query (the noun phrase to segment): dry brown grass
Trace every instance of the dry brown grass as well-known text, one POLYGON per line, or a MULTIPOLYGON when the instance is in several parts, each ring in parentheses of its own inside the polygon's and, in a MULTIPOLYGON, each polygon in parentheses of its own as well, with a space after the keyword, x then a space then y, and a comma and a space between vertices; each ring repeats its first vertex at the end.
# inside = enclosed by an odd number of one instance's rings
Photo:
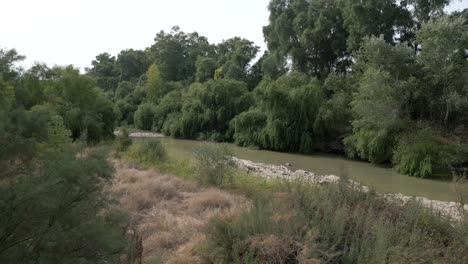
POLYGON ((113 162, 116 170, 116 177, 110 189, 113 196, 117 198, 120 204, 131 216, 131 224, 141 238, 143 248, 142 259, 143 263, 150 263, 156 258, 160 259, 165 263, 179 264, 188 263, 205 263, 197 252, 199 247, 205 240, 205 228, 207 223, 212 217, 221 216, 231 216, 245 209, 247 202, 245 198, 218 189, 202 187, 196 183, 188 181, 172 176, 164 175, 152 170, 143 170, 121 161, 117 160, 113 162))

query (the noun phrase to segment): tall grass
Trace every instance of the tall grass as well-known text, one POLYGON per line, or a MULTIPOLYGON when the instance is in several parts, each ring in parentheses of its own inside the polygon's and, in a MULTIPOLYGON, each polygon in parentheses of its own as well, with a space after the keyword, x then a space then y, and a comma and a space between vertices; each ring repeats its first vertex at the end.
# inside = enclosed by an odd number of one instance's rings
POLYGON ((228 183, 232 183, 235 165, 231 158, 232 156, 232 152, 230 148, 226 145, 218 145, 211 143, 205 142, 196 147, 194 151, 194 155, 195 161, 196 171, 201 181, 204 183, 216 186, 221 186, 228 183))
POLYGON ((414 203, 403 206, 390 203, 373 193, 361 193, 350 189, 343 184, 316 187, 300 183, 286 184, 284 192, 258 196, 251 209, 237 217, 229 219, 216 219, 211 222, 208 234, 208 242, 205 253, 213 263, 243 263, 252 261, 252 263, 468 263, 468 246, 466 234, 466 224, 454 225, 414 203))
POLYGON ((145 140, 139 141, 134 144, 128 149, 127 156, 134 161, 138 162, 145 166, 150 166, 160 164, 167 160, 167 154, 166 150, 159 139, 146 139, 145 140))

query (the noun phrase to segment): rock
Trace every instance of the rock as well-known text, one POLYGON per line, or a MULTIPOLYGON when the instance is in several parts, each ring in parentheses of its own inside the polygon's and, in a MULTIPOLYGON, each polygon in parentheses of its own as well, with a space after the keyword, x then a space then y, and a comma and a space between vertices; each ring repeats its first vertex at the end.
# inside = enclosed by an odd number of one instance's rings
MULTIPOLYGON (((151 132, 131 132, 133 133, 129 133, 129 137, 132 138, 160 138, 164 137, 164 135, 159 133, 151 132)), ((114 131, 114 135, 118 136, 121 135, 122 132, 118 130, 119 131, 114 131)))
MULTIPOLYGON (((255 163, 251 161, 239 159, 233 156, 232 159, 237 166, 241 169, 256 173, 256 174, 269 180, 282 180, 291 181, 298 180, 305 181, 309 183, 319 185, 337 183, 341 180, 337 175, 317 175, 312 172, 301 170, 292 171, 287 167, 291 164, 286 162, 286 166, 269 165, 260 163, 255 163)), ((419 202, 422 206, 442 215, 457 220, 462 220, 463 216, 460 212, 461 207, 460 203, 432 200, 422 197, 407 196, 400 193, 395 194, 378 194, 382 197, 390 201, 403 205, 413 201, 419 202)), ((348 180, 348 184, 354 189, 366 193, 370 191, 370 188, 352 180, 348 180)), ((468 205, 464 205, 464 210, 468 212, 468 205)))

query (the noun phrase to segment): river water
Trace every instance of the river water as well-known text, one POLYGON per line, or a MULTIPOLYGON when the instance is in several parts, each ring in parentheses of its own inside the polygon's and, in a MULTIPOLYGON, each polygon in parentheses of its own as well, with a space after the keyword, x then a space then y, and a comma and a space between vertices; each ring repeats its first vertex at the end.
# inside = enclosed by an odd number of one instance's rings
MULTIPOLYGON (((445 181, 426 179, 421 179, 400 174, 396 172, 392 169, 378 166, 365 162, 357 161, 333 155, 315 154, 317 155, 306 155, 277 152, 244 148, 230 144, 236 157, 261 163, 276 165, 283 165, 287 163, 291 163, 291 169, 296 170, 300 169, 323 175, 333 174, 339 176, 348 175, 346 176, 381 193, 401 193, 406 195, 426 197, 433 200, 450 201, 455 201, 457 200, 450 181, 445 181)), ((169 154, 184 157, 190 157, 195 146, 202 142, 190 140, 183 140, 168 138, 162 138, 161 140, 168 150, 169 154)))

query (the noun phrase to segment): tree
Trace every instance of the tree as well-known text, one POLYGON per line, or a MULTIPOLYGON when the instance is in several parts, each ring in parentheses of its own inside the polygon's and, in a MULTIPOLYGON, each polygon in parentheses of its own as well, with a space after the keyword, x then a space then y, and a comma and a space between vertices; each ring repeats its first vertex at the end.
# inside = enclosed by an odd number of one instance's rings
POLYGON ((99 87, 105 91, 115 91, 118 85, 119 79, 119 70, 117 66, 115 57, 107 53, 103 53, 96 56, 96 59, 91 62, 93 68, 87 68, 86 70, 87 74, 91 76, 96 78, 97 84, 99 87))
POLYGON ((249 93, 245 83, 233 80, 220 80, 216 81, 210 81, 203 83, 193 83, 183 95, 183 103, 180 112, 176 115, 168 115, 167 119, 164 124, 165 131, 170 132, 172 136, 179 136, 185 138, 190 138, 213 139, 219 141, 224 141, 230 139, 229 126, 229 122, 238 114, 248 109, 252 103, 252 98, 249 93))
POLYGON ((263 29, 265 38, 272 57, 268 61, 271 65, 273 58, 278 66, 290 61, 292 70, 300 71, 324 80, 330 72, 346 72, 352 62, 351 53, 359 49, 363 39, 369 36, 383 36, 387 43, 394 43, 394 37, 404 28, 409 26, 410 15, 405 9, 396 4, 396 0, 361 1, 349 0, 317 1, 295 0, 272 0, 269 5, 270 14, 268 26, 263 29))
POLYGON ((149 56, 145 51, 139 50, 128 49, 120 52, 116 61, 116 63, 120 71, 120 81, 130 81, 138 79, 146 72, 150 64, 149 56))
POLYGON ((380 0, 368 1, 346 0, 340 2, 342 12, 344 21, 344 26, 348 32, 347 45, 350 52, 359 50, 364 39, 368 37, 383 37, 386 43, 394 44, 400 39, 405 39, 405 34, 412 24, 410 12, 398 1, 394 0, 380 0))
POLYGON ((215 72, 217 68, 217 64, 216 60, 212 58, 202 57, 198 57, 196 64, 196 73, 195 75, 196 81, 201 83, 206 81, 211 80, 214 78, 215 72))
POLYGON ((156 64, 152 64, 149 68, 147 74, 147 78, 145 86, 146 86, 147 99, 151 102, 155 104, 159 104, 158 103, 169 91, 167 90, 171 87, 170 86, 165 84, 162 79, 161 76, 160 72, 156 64))
POLYGON ((186 34, 185 32, 181 31, 179 27, 175 26, 169 33, 162 31, 158 33, 154 39, 155 43, 150 47, 150 51, 161 72, 162 79, 165 81, 191 81, 195 80, 196 66, 196 62, 199 56, 206 57, 213 53, 212 46, 210 46, 206 37, 201 36, 196 32, 186 34))
POLYGON ((468 46, 468 34, 462 18, 450 18, 446 17, 430 21, 423 26, 416 36, 417 41, 421 44, 422 48, 421 54, 418 57, 418 62, 422 64, 425 72, 425 80, 429 85, 430 89, 425 91, 432 98, 429 102, 430 115, 443 125, 448 129, 460 124, 459 119, 463 120, 466 116, 466 112, 468 109, 468 91, 467 87, 468 79, 468 55, 466 49, 468 46))
POLYGON ((356 118, 352 121, 353 133, 345 139, 348 155, 352 157, 357 157, 368 160, 374 163, 380 163, 391 160, 393 148, 395 145, 396 136, 400 130, 404 125, 400 111, 401 87, 399 90, 398 84, 388 72, 370 68, 364 72, 359 82, 359 87, 357 92, 351 103, 353 113, 356 118))
POLYGON ((344 23, 341 12, 335 1, 319 1, 291 0, 272 0, 269 5, 270 14, 269 23, 263 30, 265 38, 267 42, 269 51, 276 60, 279 65, 290 59, 292 64, 292 69, 316 76, 320 78, 325 78, 328 73, 337 70, 343 69, 341 65, 346 66, 348 53, 346 49, 346 43, 347 33, 344 28, 344 23))
POLYGON ((147 102, 140 105, 137 110, 134 114, 134 123, 137 128, 149 131, 153 129, 153 121, 155 114, 155 108, 153 104, 147 102))
MULTIPOLYGON (((58 114, 62 110, 66 112, 70 105, 80 106, 83 113, 101 113, 103 122, 107 122, 106 114, 100 103, 86 102, 88 94, 91 90, 92 81, 71 67, 52 69, 51 76, 37 75, 36 69, 30 69, 26 76, 20 75, 11 63, 4 70, 19 79, 6 82, 0 76, 0 183, 0 210, 3 214, 0 218, 0 263, 113 263, 117 262, 126 246, 121 227, 125 224, 121 213, 113 209, 111 202, 103 191, 104 185, 112 177, 112 170, 104 154, 91 149, 86 155, 79 155, 80 146, 71 144, 71 132, 64 123, 64 119, 58 114), (40 86, 45 81, 44 98, 31 100, 35 104, 25 109, 23 105, 15 105, 15 92, 21 90, 16 87, 26 78, 37 77, 31 81, 40 86), (84 97, 79 97, 82 91, 84 97)), ((37 87, 28 84, 27 87, 37 87)))
POLYGON ((253 113, 247 114, 234 121, 234 126, 241 130, 235 130, 235 139, 244 134, 253 134, 255 137, 249 140, 244 139, 241 141, 250 142, 256 142, 260 137, 262 140, 260 147, 270 149, 282 151, 291 151, 310 152, 317 148, 320 141, 320 136, 314 128, 314 124, 320 107, 324 99, 324 95, 317 79, 314 78, 310 79, 304 73, 294 72, 283 76, 276 80, 264 80, 254 91, 258 109, 256 110, 266 114, 266 123, 260 135, 256 132, 250 133, 242 130, 245 129, 250 129, 243 126, 244 119, 254 118, 258 120, 264 119, 261 115, 253 113))
POLYGON ((18 76, 19 75, 14 66, 15 63, 21 61, 25 59, 25 56, 19 55, 15 49, 6 50, 2 49, 0 49, 0 79, 2 79, 7 82, 15 80, 18 76))

